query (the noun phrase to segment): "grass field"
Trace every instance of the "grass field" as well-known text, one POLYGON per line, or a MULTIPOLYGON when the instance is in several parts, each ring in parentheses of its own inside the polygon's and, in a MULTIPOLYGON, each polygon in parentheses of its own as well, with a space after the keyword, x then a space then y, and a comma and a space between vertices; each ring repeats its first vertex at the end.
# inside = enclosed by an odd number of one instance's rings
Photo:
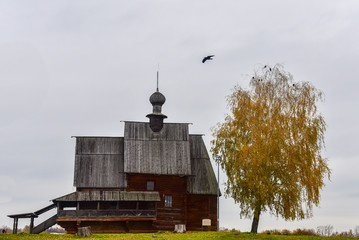
POLYGON ((221 239, 225 240, 238 239, 254 239, 277 240, 324 240, 349 239, 353 240, 359 238, 341 237, 330 237, 308 236, 294 236, 272 235, 258 234, 242 233, 220 232, 188 232, 184 234, 174 233, 166 233, 144 234, 95 234, 88 238, 84 237, 78 237, 74 235, 58 235, 43 233, 38 235, 24 234, 19 234, 15 235, 11 234, 0 234, 0 240, 6 240, 4 239, 12 240, 16 239, 41 240, 53 239, 54 240, 77 239, 89 239, 122 240, 132 240, 136 239, 140 240, 147 239, 172 240, 192 239, 196 240, 205 239, 221 239), (153 237, 154 234, 157 237, 153 237))

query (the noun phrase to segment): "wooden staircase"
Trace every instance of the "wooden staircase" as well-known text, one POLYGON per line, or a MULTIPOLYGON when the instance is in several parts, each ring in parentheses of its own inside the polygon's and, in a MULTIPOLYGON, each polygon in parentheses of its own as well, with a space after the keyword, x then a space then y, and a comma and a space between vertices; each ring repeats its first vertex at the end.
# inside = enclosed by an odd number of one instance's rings
POLYGON ((34 219, 39 217, 38 216, 52 209, 58 207, 54 204, 52 204, 39 210, 34 212, 29 213, 17 214, 13 215, 9 215, 7 216, 14 219, 13 235, 17 233, 18 225, 18 219, 21 218, 30 218, 30 233, 38 234, 44 231, 55 224, 58 217, 57 214, 48 219, 34 227, 34 219))
POLYGON ((31 233, 36 234, 40 233, 44 231, 50 227, 56 224, 56 221, 58 217, 56 213, 55 215, 51 217, 43 222, 39 224, 35 227, 33 228, 31 233))

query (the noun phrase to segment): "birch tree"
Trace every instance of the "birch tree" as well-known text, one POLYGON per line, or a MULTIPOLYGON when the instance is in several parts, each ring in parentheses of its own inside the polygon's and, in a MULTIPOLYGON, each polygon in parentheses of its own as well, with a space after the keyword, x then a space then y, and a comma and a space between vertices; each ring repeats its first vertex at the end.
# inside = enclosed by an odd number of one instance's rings
POLYGON ((325 178, 330 178, 330 170, 327 164, 327 159, 322 156, 322 151, 325 146, 324 135, 326 128, 325 120, 317 107, 318 102, 323 100, 323 93, 308 82, 294 82, 292 75, 284 70, 282 66, 278 65, 272 67, 265 66, 255 73, 250 82, 248 91, 237 85, 234 89, 232 94, 227 97, 227 102, 230 113, 226 115, 224 121, 213 128, 213 137, 211 151, 215 155, 221 155, 219 163, 226 173, 228 177, 225 187, 225 195, 233 198, 240 207, 241 211, 241 217, 253 218, 251 232, 257 233, 260 216, 264 211, 287 220, 304 219, 312 216, 313 206, 318 206, 320 199, 320 191, 323 187, 325 178))

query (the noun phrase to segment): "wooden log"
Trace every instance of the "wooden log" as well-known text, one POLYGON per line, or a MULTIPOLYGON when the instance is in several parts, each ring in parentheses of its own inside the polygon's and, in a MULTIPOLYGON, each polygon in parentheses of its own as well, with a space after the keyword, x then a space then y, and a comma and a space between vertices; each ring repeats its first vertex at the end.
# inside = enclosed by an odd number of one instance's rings
POLYGON ((13 234, 17 234, 17 223, 18 219, 16 218, 14 218, 13 229, 13 234))
POLYGON ((56 221, 58 222, 81 221, 83 222, 88 221, 96 221, 101 222, 112 221, 154 221, 158 218, 146 217, 123 217, 121 218, 60 218, 56 221))
POLYGON ((91 232, 90 227, 78 227, 77 231, 77 235, 81 237, 89 237, 91 236, 91 232))
POLYGON ((34 217, 31 217, 30 224, 30 234, 34 233, 33 232, 34 224, 34 217))

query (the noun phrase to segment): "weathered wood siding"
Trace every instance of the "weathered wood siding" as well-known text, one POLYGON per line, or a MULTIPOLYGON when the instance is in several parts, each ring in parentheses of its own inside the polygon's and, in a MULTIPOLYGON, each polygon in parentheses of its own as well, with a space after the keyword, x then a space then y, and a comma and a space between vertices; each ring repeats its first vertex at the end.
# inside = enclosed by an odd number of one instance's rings
POLYGON ((125 122, 124 149, 124 168, 126 173, 158 174, 171 175, 191 175, 190 149, 189 145, 188 124, 184 123, 165 123, 163 129, 159 132, 153 132, 150 128, 149 123, 139 122, 125 122))
POLYGON ((126 188, 126 181, 124 171, 124 141, 122 137, 76 137, 75 165, 74 174, 74 186, 78 188, 126 188))
POLYGON ((128 187, 128 191, 145 191, 147 181, 154 181, 154 191, 159 192, 161 201, 157 203, 157 219, 154 223, 158 230, 168 230, 173 231, 176 224, 186 224, 186 219, 187 183, 187 176, 179 177, 181 176, 161 175, 139 174, 128 174, 127 177, 128 187), (166 195, 172 196, 172 207, 166 207, 164 201, 166 195))
POLYGON ((160 201, 159 193, 152 191, 130 191, 132 192, 126 191, 85 191, 83 192, 74 192, 58 198, 57 198, 52 201, 58 202, 67 201, 65 202, 72 201, 160 201))
POLYGON ((92 154, 90 155, 98 154, 102 154, 123 155, 123 137, 76 137, 76 155, 81 154, 92 154))
POLYGON ((206 147, 204 143, 201 135, 189 135, 190 145, 191 169, 192 175, 188 177, 188 192, 191 194, 210 194, 217 195, 217 186, 218 186, 215 174, 214 173, 206 147))

